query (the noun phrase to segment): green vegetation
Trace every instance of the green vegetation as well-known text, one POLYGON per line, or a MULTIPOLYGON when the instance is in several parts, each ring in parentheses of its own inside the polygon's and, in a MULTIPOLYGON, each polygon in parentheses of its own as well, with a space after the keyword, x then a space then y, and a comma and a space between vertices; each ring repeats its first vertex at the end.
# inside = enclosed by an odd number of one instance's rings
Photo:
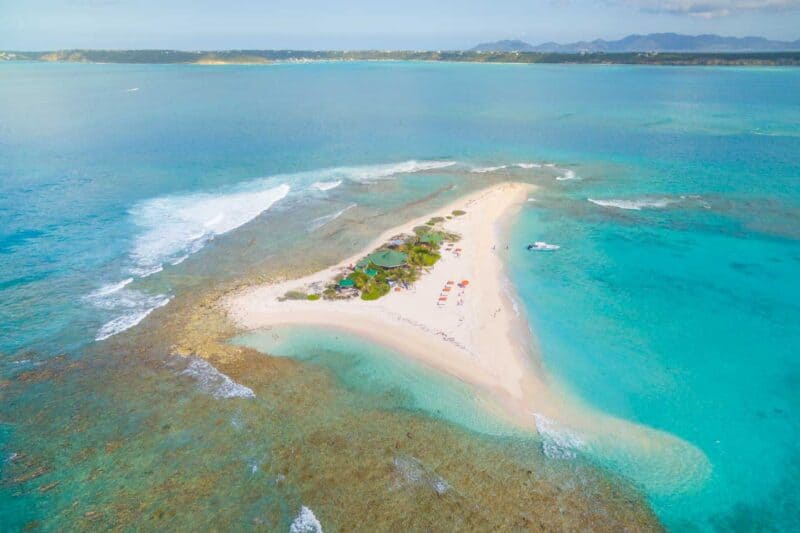
POLYGON ((303 300, 310 299, 308 294, 304 292, 300 291, 288 291, 280 300, 303 300))
MULTIPOLYGON (((434 265, 441 257, 439 250, 443 242, 456 242, 460 236, 433 229, 427 225, 414 228, 414 235, 408 236, 393 240, 390 245, 385 246, 373 252, 358 262, 354 271, 338 278, 327 286, 320 297, 327 299, 344 299, 353 297, 357 294, 364 300, 375 300, 389 293, 394 285, 413 284, 420 276, 422 271, 434 265)), ((445 221, 443 217, 434 217, 431 221, 435 224, 445 221)))
POLYGON ((441 255, 423 246, 416 246, 409 252, 409 264, 416 266, 429 267, 434 265, 441 257, 441 255))
POLYGON ((320 299, 322 295, 314 293, 307 294, 307 293, 300 291, 292 290, 294 291, 288 291, 284 296, 279 298, 279 301, 294 300, 301 300, 316 301, 320 299))
POLYGON ((427 226, 416 226, 418 227, 414 227, 412 231, 419 237, 423 236, 431 231, 431 228, 427 226))
POLYGON ((7 60, 115 63, 158 64, 241 64, 245 63, 260 64, 284 61, 370 61, 378 60, 471 62, 483 63, 608 64, 678 65, 779 66, 800 66, 800 52, 653 53, 632 52, 628 53, 551 53, 529 52, 427 51, 327 51, 269 50, 189 51, 167 50, 81 50, 70 50, 39 52, 8 51, 0 52, 0 61, 7 60))
POLYGON ((462 216, 466 214, 466 212, 462 210, 456 210, 452 211, 452 213, 453 216, 462 216))
POLYGON ((439 223, 444 222, 445 219, 442 217, 434 217, 425 223, 428 226, 434 226, 439 223))
POLYGON ((390 289, 389 283, 381 282, 379 283, 371 283, 366 289, 361 292, 361 298, 364 300, 375 300, 389 293, 390 289))

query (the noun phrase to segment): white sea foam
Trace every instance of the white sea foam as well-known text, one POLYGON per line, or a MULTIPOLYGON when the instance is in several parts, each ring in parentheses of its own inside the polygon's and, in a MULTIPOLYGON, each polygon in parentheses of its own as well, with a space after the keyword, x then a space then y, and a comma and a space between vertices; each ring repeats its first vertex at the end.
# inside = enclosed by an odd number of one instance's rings
POLYGON ((647 198, 631 199, 598 199, 588 198, 588 202, 604 207, 615 208, 627 210, 657 209, 666 207, 680 201, 680 199, 663 197, 662 198, 648 197, 647 198))
POLYGON ((160 264, 143 267, 133 267, 128 270, 129 273, 141 278, 147 277, 154 274, 163 271, 163 266, 160 264))
POLYGON ((401 477, 401 484, 406 484, 427 486, 441 496, 450 489, 449 483, 440 476, 428 470, 420 460, 411 456, 399 456, 394 459, 394 463, 396 471, 401 477))
POLYGON ((135 88, 130 88, 125 91, 129 93, 140 91, 139 90, 139 88, 137 87, 133 87, 135 88))
POLYGON ((564 173, 561 175, 554 178, 558 181, 563 181, 574 180, 579 179, 575 172, 573 170, 567 169, 563 169, 564 173))
POLYGON ((98 308, 113 312, 116 317, 104 324, 97 332, 95 340, 100 341, 126 330, 138 324, 154 310, 167 304, 171 299, 165 294, 148 294, 128 287, 135 280, 130 277, 118 282, 105 285, 85 296, 84 300, 98 308))
POLYGON ((560 249, 559 245, 552 244, 542 241, 536 241, 535 243, 529 244, 527 248, 528 250, 549 251, 554 251, 560 249))
POLYGON ((251 183, 245 188, 236 192, 216 195, 205 193, 156 198, 140 203, 131 210, 135 223, 145 230, 137 237, 131 255, 136 265, 130 272, 143 277, 159 271, 164 262, 173 262, 198 251, 211 239, 241 226, 268 209, 288 194, 290 189, 289 185, 267 185, 263 181, 251 183))
POLYGON ((231 378, 217 370, 214 366, 202 359, 196 358, 191 358, 189 364, 180 374, 194 378, 198 383, 200 389, 218 399, 239 398, 254 398, 255 394, 253 390, 232 380, 231 378))
MULTIPOLYGON (((171 300, 166 295, 144 296, 132 299, 126 298, 118 301, 118 307, 128 309, 123 314, 111 320, 103 325, 97 333, 95 339, 97 341, 101 341, 137 325, 149 315, 152 311, 165 305, 171 300)), ((114 308, 116 305, 105 300, 98 302, 98 307, 110 308, 114 308)), ((127 291, 132 293, 143 294, 136 291, 127 291)))
POLYGON ((217 236, 233 230, 252 220, 288 195, 291 186, 310 187, 319 190, 330 190, 345 180, 364 182, 390 178, 398 175, 428 171, 454 166, 456 161, 440 160, 422 161, 410 160, 405 162, 367 166, 331 168, 290 174, 284 174, 256 180, 242 184, 230 193, 198 193, 149 199, 134 206, 130 211, 133 221, 143 230, 136 239, 130 255, 134 264, 129 271, 133 275, 143 277, 156 273, 167 263, 177 263, 199 250, 217 236))
POLYGON ((319 191, 325 191, 330 190, 337 187, 343 183, 343 180, 338 180, 334 181, 320 181, 313 183, 310 187, 319 191))
POLYGON ((313 231, 322 227, 331 222, 339 217, 344 213, 349 210, 357 206, 357 204, 353 203, 334 213, 317 218, 311 221, 308 225, 308 231, 313 231))
POLYGON ((469 172, 476 173, 489 173, 511 168, 527 169, 540 168, 542 167, 542 164, 537 163, 533 163, 523 162, 524 163, 508 164, 494 166, 478 167, 473 167, 469 172))
POLYGON ((361 166, 328 168, 274 176, 273 179, 284 180, 291 184, 303 184, 312 183, 309 187, 321 190, 327 190, 323 187, 333 188, 334 183, 338 185, 345 180, 356 182, 367 182, 391 178, 403 174, 411 174, 445 168, 455 165, 456 161, 442 160, 431 160, 427 161, 409 160, 404 162, 361 166))
POLYGON ((538 201, 535 198, 531 197, 527 199, 527 202, 533 202, 531 203, 538 201))
POLYGON ((500 166, 478 167, 472 168, 470 172, 477 173, 489 173, 494 172, 508 168, 508 165, 498 165, 500 166))
POLYGON ((289 533, 321 533, 323 532, 321 524, 309 507, 301 506, 299 513, 295 519, 291 524, 289 529, 289 533))
POLYGON ((533 413, 534 421, 542 442, 542 450, 546 457, 557 459, 568 459, 575 458, 577 454, 585 445, 585 441, 576 433, 565 428, 559 426, 552 420, 538 413, 533 413))
POLYGON ((88 298, 93 299, 102 298, 108 296, 121 290, 134 280, 131 276, 119 282, 105 285, 90 294, 88 298))
POLYGON ((319 172, 338 178, 348 179, 352 181, 369 181, 390 178, 402 174, 409 174, 435 170, 454 166, 457 162, 446 160, 436 160, 424 161, 410 160, 405 162, 370 166, 352 167, 342 167, 319 172))

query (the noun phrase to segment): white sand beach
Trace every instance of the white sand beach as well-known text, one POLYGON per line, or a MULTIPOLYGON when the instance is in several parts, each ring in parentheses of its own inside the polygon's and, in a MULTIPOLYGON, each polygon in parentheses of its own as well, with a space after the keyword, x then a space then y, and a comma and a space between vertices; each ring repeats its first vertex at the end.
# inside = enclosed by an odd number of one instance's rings
POLYGON ((300 279, 249 287, 228 297, 225 304, 232 318, 243 329, 250 330, 283 325, 316 325, 344 329, 386 346, 473 386, 486 407, 521 427, 540 432, 560 454, 603 447, 605 457, 620 457, 620 464, 632 455, 639 457, 638 464, 652 464, 653 473, 646 466, 631 477, 651 486, 661 479, 670 479, 670 491, 683 470, 687 485, 707 476, 708 462, 699 449, 671 435, 598 412, 584 405, 573 395, 560 391, 543 370, 524 312, 514 301, 514 291, 504 271, 503 260, 508 244, 508 227, 534 188, 526 183, 502 183, 469 195, 425 217, 413 220, 387 231, 361 253, 327 269, 300 279), (451 251, 442 250, 442 258, 408 290, 395 291, 377 300, 278 300, 290 290, 307 290, 311 285, 331 282, 337 275, 396 234, 407 233, 433 216, 447 216, 456 208, 467 212, 444 223, 444 229, 462 235, 451 251), (671 476, 658 475, 665 468, 671 470, 671 476), (470 281, 464 289, 457 285, 464 280, 470 281))

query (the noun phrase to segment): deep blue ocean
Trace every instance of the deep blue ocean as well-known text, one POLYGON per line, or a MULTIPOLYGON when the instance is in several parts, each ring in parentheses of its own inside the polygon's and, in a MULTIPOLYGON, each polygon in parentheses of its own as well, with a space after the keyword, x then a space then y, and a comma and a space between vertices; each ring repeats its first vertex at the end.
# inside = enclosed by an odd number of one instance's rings
MULTIPOLYGON (((258 267, 274 243, 303 238, 356 206, 379 213, 484 175, 473 171, 495 166, 494 174, 525 177, 541 186, 513 226, 510 273, 537 339, 544 367, 562 387, 597 408, 679 436, 699 448, 711 462, 711 475, 697 488, 647 494, 657 514, 670 530, 800 530, 800 440, 800 98, 800 70, 776 68, 498 65, 396 62, 288 64, 226 67, 9 63, 0 63, 0 372, 6 381, 61 353, 78 360, 85 349, 131 328, 182 293, 212 280, 237 277, 258 267), (394 182, 382 195, 364 195, 359 183, 394 182), (552 253, 527 252, 526 243, 543 240, 561 247, 552 253)), ((23 442, 47 436, 20 434, 4 415, 0 443, 6 456, 23 442)), ((30 390, 29 402, 51 401, 60 394, 57 382, 30 390)), ((38 512, 16 500, 1 517, 38 512)), ((0 501, 18 496, 0 491, 0 501)))

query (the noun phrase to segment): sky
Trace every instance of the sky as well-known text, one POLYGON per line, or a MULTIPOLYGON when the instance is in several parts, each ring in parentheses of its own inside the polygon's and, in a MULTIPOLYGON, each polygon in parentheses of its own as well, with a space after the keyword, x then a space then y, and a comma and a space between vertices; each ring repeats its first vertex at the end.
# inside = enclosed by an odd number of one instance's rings
POLYGON ((548 41, 567 42, 599 38, 616 39, 632 33, 671 32, 690 34, 711 33, 736 36, 755 35, 784 40, 800 40, 800 0, 391 0, 0 0, 0 49, 29 51, 77 48, 123 49, 138 48, 192 49, 466 49, 486 40, 519 39, 535 44, 548 41))

